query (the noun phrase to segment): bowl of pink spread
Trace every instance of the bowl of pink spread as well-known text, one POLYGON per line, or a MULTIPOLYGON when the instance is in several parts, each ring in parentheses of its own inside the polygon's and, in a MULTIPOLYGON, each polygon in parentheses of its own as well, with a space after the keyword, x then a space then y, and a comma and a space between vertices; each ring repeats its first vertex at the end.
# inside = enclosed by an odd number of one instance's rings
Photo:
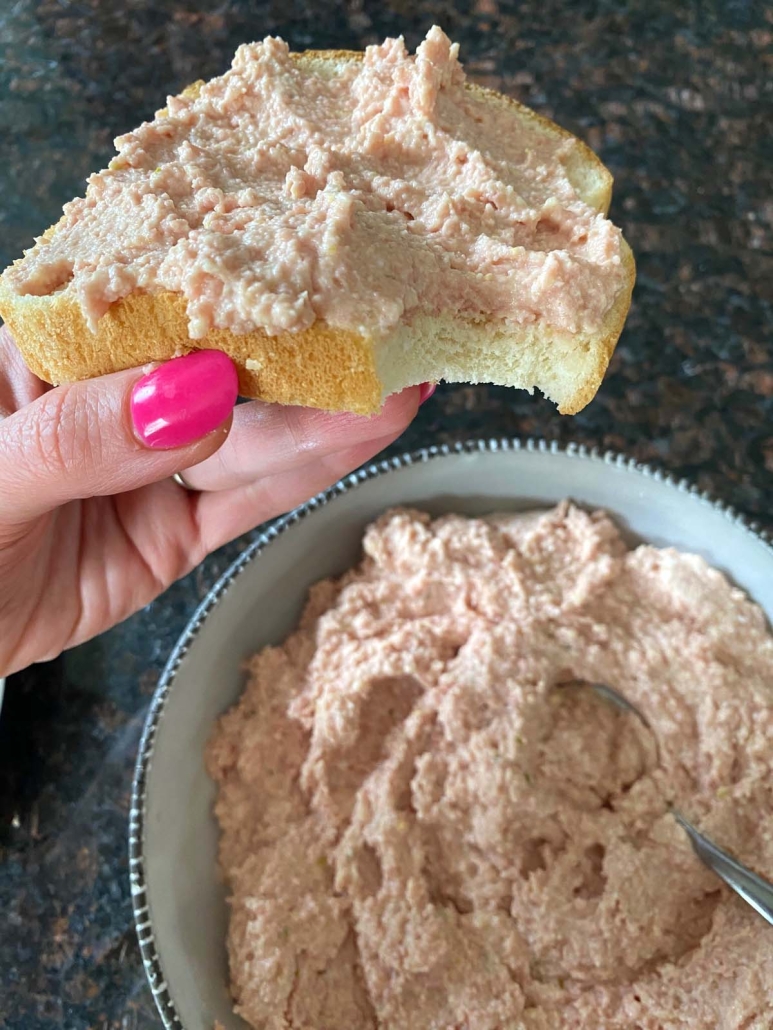
POLYGON ((668 809, 673 803, 717 842, 765 877, 773 873, 773 547, 738 515, 688 486, 622 458, 519 441, 491 441, 425 451, 368 467, 275 524, 239 558, 198 609, 170 658, 151 706, 137 764, 130 827, 132 897, 145 967, 165 1026, 190 1030, 339 1030, 414 1030, 588 1027, 609 1030, 768 1026, 773 965, 769 927, 699 863, 668 809), (587 692, 564 689, 577 683, 609 683, 644 712, 646 726, 587 692))

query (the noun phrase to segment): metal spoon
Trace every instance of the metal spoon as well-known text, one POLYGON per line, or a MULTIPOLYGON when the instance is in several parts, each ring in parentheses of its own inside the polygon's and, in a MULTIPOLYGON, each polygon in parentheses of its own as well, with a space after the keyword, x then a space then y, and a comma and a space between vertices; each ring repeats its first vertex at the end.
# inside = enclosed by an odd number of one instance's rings
MULTIPOLYGON (((687 834, 697 857, 769 923, 773 926, 773 885, 739 862, 700 832, 673 806, 669 806, 672 815, 687 834)), ((592 689, 601 697, 624 711, 633 713, 650 729, 647 719, 633 704, 611 687, 603 684, 592 684, 592 689)))

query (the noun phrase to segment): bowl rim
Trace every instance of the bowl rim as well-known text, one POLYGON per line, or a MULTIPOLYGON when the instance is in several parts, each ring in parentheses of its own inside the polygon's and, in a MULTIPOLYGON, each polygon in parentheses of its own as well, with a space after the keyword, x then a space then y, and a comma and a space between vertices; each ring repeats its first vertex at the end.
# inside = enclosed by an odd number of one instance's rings
POLYGON ((723 514, 733 525, 757 539, 773 554, 773 534, 754 520, 747 517, 709 491, 701 489, 688 479, 678 477, 654 465, 641 462, 620 452, 570 442, 566 445, 545 439, 512 437, 508 438, 473 438, 458 442, 430 446, 367 464, 288 513, 270 522, 266 529, 237 557, 200 602, 177 641, 162 672, 150 703, 139 745, 133 777, 129 823, 129 878, 134 921, 142 959, 150 988, 165 1030, 185 1030, 164 977, 150 917, 146 888, 144 849, 144 817, 148 774, 152 760, 156 732, 178 669, 208 615, 238 576, 272 543, 292 526, 340 496, 388 472, 446 457, 479 453, 526 451, 600 462, 622 468, 673 487, 723 514))

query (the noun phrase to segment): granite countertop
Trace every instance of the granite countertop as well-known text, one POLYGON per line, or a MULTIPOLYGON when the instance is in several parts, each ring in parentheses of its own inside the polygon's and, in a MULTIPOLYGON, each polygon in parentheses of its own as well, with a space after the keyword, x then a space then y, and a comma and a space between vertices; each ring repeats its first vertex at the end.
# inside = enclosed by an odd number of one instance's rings
MULTIPOLYGON (((192 0, 20 0, 0 10, 0 36, 6 51, 0 64, 0 265, 4 265, 56 218, 62 203, 82 190, 85 176, 108 160, 112 137, 151 115, 170 91, 225 70, 237 44, 276 32, 296 47, 360 46, 402 32, 412 48, 434 20, 461 44, 469 75, 515 96, 584 137, 600 154, 617 179, 612 216, 625 229, 640 268, 631 314, 601 393, 579 417, 563 419, 543 400, 499 388, 442 387, 395 449, 474 436, 529 435, 616 449, 686 477, 773 527, 773 212, 769 175, 773 162, 773 10, 750 0, 677 4, 669 0, 523 0, 441 0, 288 0, 284 3, 192 0)), ((146 709, 166 656, 197 602, 249 538, 216 554, 146 610, 88 645, 10 679, 0 723, 0 970, 0 1025, 11 1030, 143 1030, 160 1025, 144 976, 132 925, 127 872, 126 835, 132 767, 146 709)))

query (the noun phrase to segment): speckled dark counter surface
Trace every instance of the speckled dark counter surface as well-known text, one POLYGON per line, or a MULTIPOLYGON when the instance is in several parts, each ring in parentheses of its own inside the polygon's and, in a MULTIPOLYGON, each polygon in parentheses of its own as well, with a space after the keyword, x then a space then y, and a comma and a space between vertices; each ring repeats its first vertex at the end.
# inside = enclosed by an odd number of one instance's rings
MULTIPOLYGON (((57 216, 61 203, 82 190, 84 176, 107 160, 113 136, 151 115, 170 91, 225 70, 238 43, 277 32, 295 47, 360 46, 403 31, 412 47, 434 20, 461 43, 469 74, 514 95, 583 136, 601 155, 617 178, 613 216, 625 229, 640 266, 634 306, 607 379, 595 402, 575 419, 562 419, 542 400, 494 388, 442 388, 400 443, 399 449, 474 435, 536 435, 618 449, 691 478, 771 527, 773 502, 773 137, 773 12, 748 0, 678 4, 671 0, 540 2, 381 0, 253 2, 192 0, 21 0, 0 4, 0 258, 3 266, 57 216)), ((0 723, 0 1024, 6 1030, 141 1030, 159 1026, 132 930, 127 874, 126 827, 132 766, 146 708, 164 660, 196 603, 246 541, 219 553, 141 614, 96 641, 10 680, 0 723)))

